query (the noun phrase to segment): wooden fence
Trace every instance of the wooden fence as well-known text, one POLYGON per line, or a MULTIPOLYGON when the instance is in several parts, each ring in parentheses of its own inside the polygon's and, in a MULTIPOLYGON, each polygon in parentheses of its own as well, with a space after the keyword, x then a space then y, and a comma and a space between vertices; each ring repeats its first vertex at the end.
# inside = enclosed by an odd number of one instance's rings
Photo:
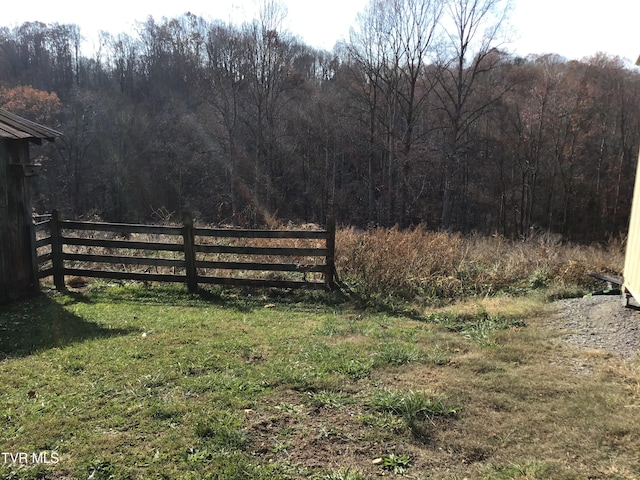
POLYGON ((218 284, 236 286, 334 289, 335 221, 329 216, 325 230, 249 230, 195 227, 189 213, 184 216, 182 226, 168 226, 91 222, 62 220, 55 210, 50 219, 36 223, 38 278, 52 277, 57 290, 65 290, 65 276, 86 277, 153 282, 171 282, 186 283, 190 292, 198 291, 198 284, 218 284))

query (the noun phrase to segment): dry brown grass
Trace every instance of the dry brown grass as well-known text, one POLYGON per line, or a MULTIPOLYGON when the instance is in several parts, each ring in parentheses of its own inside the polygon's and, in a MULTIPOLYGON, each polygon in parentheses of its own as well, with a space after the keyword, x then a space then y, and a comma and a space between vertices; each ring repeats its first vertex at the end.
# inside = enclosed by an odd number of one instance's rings
POLYGON ((620 275, 624 260, 624 246, 619 242, 611 242, 605 246, 596 245, 586 246, 574 244, 551 244, 539 241, 511 241, 502 237, 464 236, 454 233, 428 231, 424 228, 402 231, 396 228, 362 231, 347 227, 336 234, 336 265, 340 278, 361 294, 374 297, 399 297, 412 300, 416 297, 431 299, 448 299, 480 295, 485 296, 503 292, 514 293, 552 287, 560 296, 563 290, 588 289, 598 285, 587 274, 594 271, 620 275))
POLYGON ((447 445, 439 449, 432 478, 478 478, 497 479, 590 478, 627 479, 638 478, 637 434, 640 391, 640 372, 637 362, 626 362, 610 352, 574 349, 561 342, 559 332, 549 328, 548 319, 554 308, 531 296, 524 298, 491 298, 463 301, 437 311, 469 313, 485 309, 497 317, 526 317, 526 328, 511 328, 495 332, 491 346, 474 346, 462 343, 455 335, 438 332, 438 342, 454 354, 447 366, 415 365, 403 372, 394 371, 380 379, 382 383, 394 382, 408 388, 425 385, 459 400, 465 408, 455 423, 434 433, 433 445, 447 445))

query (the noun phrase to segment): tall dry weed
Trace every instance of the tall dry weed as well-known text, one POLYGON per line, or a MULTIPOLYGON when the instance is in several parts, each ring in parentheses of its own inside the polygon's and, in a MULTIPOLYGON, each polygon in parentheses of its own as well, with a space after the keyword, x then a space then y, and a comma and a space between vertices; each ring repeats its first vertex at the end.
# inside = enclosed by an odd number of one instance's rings
POLYGON ((576 287, 586 289, 597 286, 587 272, 594 271, 620 274, 624 258, 624 246, 618 241, 606 246, 569 245, 514 241, 498 236, 487 237, 478 235, 464 236, 455 233, 433 232, 419 227, 410 230, 388 229, 381 228, 365 231, 349 228, 338 231, 336 241, 336 266, 339 276, 358 292, 367 296, 434 299, 449 299, 463 296, 490 295, 502 292, 521 292, 535 289, 576 287))

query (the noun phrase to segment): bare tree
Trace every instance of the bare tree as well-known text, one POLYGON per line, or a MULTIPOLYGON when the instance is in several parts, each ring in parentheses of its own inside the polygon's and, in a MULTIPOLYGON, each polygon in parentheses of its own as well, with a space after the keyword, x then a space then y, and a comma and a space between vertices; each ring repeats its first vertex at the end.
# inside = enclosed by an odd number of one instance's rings
POLYGON ((403 218, 407 210, 409 182, 411 169, 410 153, 415 139, 414 128, 423 111, 428 90, 422 82, 426 67, 433 51, 436 32, 443 10, 443 0, 372 0, 363 13, 358 16, 357 28, 352 29, 348 49, 351 61, 357 70, 357 74, 361 79, 359 96, 366 107, 370 147, 368 157, 368 197, 370 221, 373 221, 375 190, 384 191, 384 201, 378 207, 377 221, 404 223, 403 218), (376 152, 381 146, 383 151, 379 156, 381 160, 376 173, 376 152), (383 144, 378 140, 378 136, 383 137, 383 144))
POLYGON ((453 201, 456 193, 455 176, 459 172, 463 162, 468 158, 471 129, 478 120, 504 93, 504 89, 496 92, 486 92, 482 97, 474 96, 474 89, 482 76, 501 66, 504 56, 494 54, 503 40, 502 35, 510 8, 509 0, 449 0, 443 22, 446 33, 440 56, 440 67, 437 79, 437 106, 443 114, 443 171, 441 227, 447 229, 451 227, 453 201))
POLYGON ((271 203, 274 191, 273 182, 283 174, 281 160, 278 156, 278 143, 283 134, 281 127, 284 117, 284 108, 287 102, 286 93, 296 87, 296 77, 293 73, 293 63, 296 55, 293 41, 290 35, 281 30, 287 11, 284 5, 274 0, 265 0, 260 11, 260 18, 243 27, 244 46, 243 73, 246 80, 246 99, 243 119, 254 140, 253 148, 254 164, 253 195, 252 203, 262 211, 261 216, 265 218, 266 211, 273 209, 271 203))

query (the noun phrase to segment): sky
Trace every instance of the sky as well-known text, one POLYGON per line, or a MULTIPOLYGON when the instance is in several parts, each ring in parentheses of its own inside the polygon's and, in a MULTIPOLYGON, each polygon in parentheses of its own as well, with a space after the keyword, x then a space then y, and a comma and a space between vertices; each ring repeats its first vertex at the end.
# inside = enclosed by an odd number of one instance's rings
MULTIPOLYGON (((602 52, 625 59, 632 63, 640 56, 640 3, 636 0, 597 0, 590 2, 583 0, 512 0, 514 7, 510 20, 513 31, 512 42, 502 47, 517 55, 557 53, 569 59, 580 59, 602 52)), ((0 26, 15 27, 27 21, 41 21, 45 23, 77 23, 89 43, 102 30, 115 34, 122 32, 132 33, 137 21, 143 21, 150 15, 158 20, 178 16, 188 11, 209 20, 217 19, 238 24, 257 15, 257 0, 115 0, 81 3, 74 0, 29 0, 28 4, 13 2, 4 6, 0 15, 0 26)), ((337 40, 348 38, 349 27, 369 0, 282 0, 289 10, 284 28, 311 46, 331 50, 337 40)))

